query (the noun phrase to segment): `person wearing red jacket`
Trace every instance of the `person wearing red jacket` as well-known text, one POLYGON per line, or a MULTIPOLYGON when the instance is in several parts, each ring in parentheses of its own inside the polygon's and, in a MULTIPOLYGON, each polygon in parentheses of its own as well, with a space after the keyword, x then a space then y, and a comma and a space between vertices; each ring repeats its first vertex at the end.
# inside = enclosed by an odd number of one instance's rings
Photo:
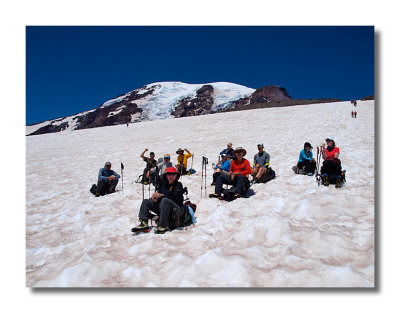
POLYGON ((252 170, 250 164, 248 160, 243 157, 246 155, 246 150, 241 147, 239 147, 234 150, 234 154, 236 157, 236 159, 232 160, 229 173, 229 176, 220 175, 217 179, 215 187, 215 193, 208 196, 214 198, 221 198, 222 186, 226 184, 235 186, 235 199, 244 192, 245 184, 248 180, 248 176, 251 174, 252 170))

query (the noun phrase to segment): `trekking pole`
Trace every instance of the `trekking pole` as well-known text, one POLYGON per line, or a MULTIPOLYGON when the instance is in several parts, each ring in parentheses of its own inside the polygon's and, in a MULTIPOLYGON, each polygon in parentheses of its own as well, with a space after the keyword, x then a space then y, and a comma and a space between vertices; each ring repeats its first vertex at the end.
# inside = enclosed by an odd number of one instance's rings
POLYGON ((124 166, 122 162, 121 163, 121 169, 122 183, 122 190, 123 188, 123 172, 124 166))
MULTIPOLYGON (((192 154, 192 158, 191 167, 193 173, 193 164, 194 154, 192 154)), ((191 174, 191 173, 192 172, 188 173, 191 174)))
POLYGON ((144 200, 144 183, 142 180, 142 200, 144 200))

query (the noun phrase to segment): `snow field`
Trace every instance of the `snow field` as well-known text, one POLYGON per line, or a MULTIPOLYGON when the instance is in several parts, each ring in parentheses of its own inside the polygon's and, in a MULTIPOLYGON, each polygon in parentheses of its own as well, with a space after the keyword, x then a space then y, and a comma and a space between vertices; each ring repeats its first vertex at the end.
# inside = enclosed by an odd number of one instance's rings
MULTIPOLYGON (((27 137, 26 193, 26 266, 27 286, 36 287, 374 287, 374 101, 359 101, 357 119, 351 119, 352 105, 348 102, 309 105, 233 112, 186 118, 161 120, 133 124, 27 137), (137 222, 137 216, 142 198, 142 186, 133 182, 142 172, 145 164, 138 155, 146 148, 155 152, 157 158, 168 152, 176 164, 176 149, 185 147, 194 154, 193 166, 197 171, 195 175, 182 177, 182 183, 188 187, 190 200, 198 205, 197 225, 160 235, 151 233, 132 236, 130 230, 137 222), (252 185, 255 195, 248 199, 239 199, 233 202, 221 202, 200 192, 201 182, 201 156, 208 156, 210 163, 207 169, 207 194, 213 192, 211 163, 217 161, 218 154, 229 141, 248 150, 246 157, 252 163, 257 143, 262 142, 271 157, 271 166, 277 173, 276 179, 265 184, 252 185), (330 187, 318 186, 314 177, 295 175, 290 168, 296 163, 304 142, 309 141, 315 148, 329 136, 333 136, 341 152, 342 167, 347 170, 345 186, 340 190, 330 187), (120 162, 124 163, 124 190, 112 195, 96 198, 89 193, 90 186, 97 181, 97 171, 107 161, 111 161, 113 169, 121 174, 120 162)), ((121 179, 117 188, 121 190, 121 179)), ((146 186, 145 197, 149 194, 146 186)))

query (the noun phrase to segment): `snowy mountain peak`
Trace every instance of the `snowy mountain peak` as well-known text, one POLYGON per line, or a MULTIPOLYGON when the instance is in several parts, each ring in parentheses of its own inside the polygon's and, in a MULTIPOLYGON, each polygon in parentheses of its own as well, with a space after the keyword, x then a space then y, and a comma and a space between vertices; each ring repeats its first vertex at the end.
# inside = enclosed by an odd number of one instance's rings
POLYGON ((248 105, 254 100, 266 102, 291 99, 284 88, 276 86, 268 86, 255 89, 229 82, 215 82, 203 84, 191 84, 175 81, 154 82, 107 101, 95 109, 64 118, 48 121, 27 127, 27 135, 41 134, 69 130, 73 130, 139 122, 149 120, 155 120, 178 117, 201 115, 224 111, 236 106, 248 105))

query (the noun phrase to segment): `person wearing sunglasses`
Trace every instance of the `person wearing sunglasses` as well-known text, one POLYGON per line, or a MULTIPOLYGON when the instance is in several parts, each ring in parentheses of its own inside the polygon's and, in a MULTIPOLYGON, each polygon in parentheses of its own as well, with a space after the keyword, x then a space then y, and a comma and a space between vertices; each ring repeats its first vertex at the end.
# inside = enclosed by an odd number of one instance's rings
POLYGON ((114 193, 120 177, 120 175, 115 172, 111 169, 111 164, 110 162, 106 162, 103 168, 100 168, 98 174, 98 179, 97 188, 95 196, 97 197, 102 196, 106 194, 114 193))

